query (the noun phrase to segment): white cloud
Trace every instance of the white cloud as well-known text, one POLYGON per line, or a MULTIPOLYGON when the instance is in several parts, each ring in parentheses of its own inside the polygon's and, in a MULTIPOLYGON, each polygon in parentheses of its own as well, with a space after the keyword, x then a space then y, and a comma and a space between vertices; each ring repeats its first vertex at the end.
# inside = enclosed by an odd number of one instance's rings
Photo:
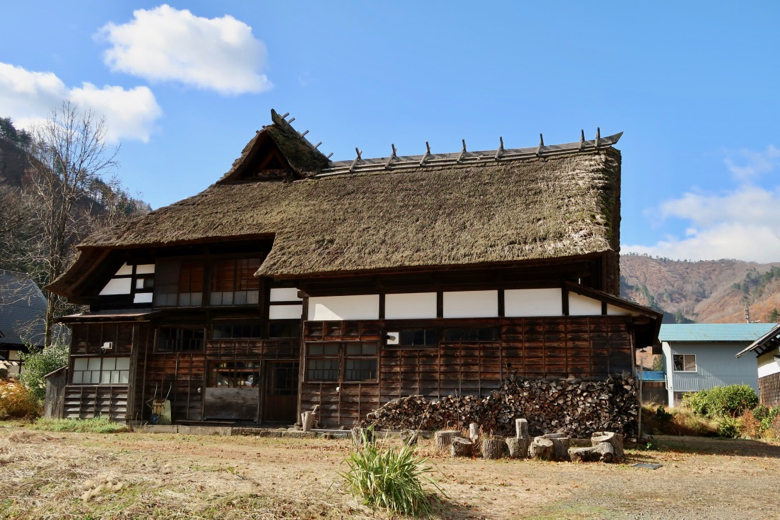
POLYGON ((268 90, 273 86, 266 76, 260 72, 266 67, 267 52, 264 43, 254 37, 250 26, 228 15, 212 19, 195 16, 188 10, 178 10, 167 5, 163 5, 150 10, 141 9, 134 11, 131 22, 118 25, 110 22, 101 28, 97 36, 106 40, 113 46, 104 52, 104 61, 111 69, 144 78, 151 81, 174 81, 204 89, 211 89, 223 94, 260 93, 268 90))
POLYGON ((162 111, 150 89, 144 85, 127 90, 118 86, 105 86, 101 88, 86 82, 80 87, 68 88, 54 73, 29 71, 21 67, 0 62, 0 115, 12 118, 18 127, 26 128, 46 118, 52 109, 60 105, 64 100, 69 99, 85 109, 92 109, 98 116, 105 116, 108 128, 107 138, 113 142, 125 139, 148 141, 156 120, 162 115, 162 111))
POLYGON ((665 217, 686 219, 692 224, 686 229, 684 238, 668 237, 651 246, 625 245, 620 248, 625 252, 633 252, 678 259, 699 260, 729 258, 762 262, 780 261, 780 186, 770 190, 744 184, 728 195, 710 195, 687 193, 680 198, 664 202, 660 206, 660 213, 665 217))
POLYGON ((773 171, 780 163, 780 149, 770 144, 764 152, 758 152, 751 150, 744 149, 735 151, 729 151, 728 156, 724 160, 728 168, 737 179, 743 181, 747 181, 766 173, 773 171))

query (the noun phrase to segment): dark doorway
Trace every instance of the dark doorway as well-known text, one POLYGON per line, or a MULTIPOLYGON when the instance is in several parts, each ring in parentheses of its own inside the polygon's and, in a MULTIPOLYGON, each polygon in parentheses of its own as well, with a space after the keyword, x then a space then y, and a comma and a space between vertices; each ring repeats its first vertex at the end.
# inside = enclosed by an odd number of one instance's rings
POLYGON ((211 419, 245 421, 256 422, 259 396, 259 387, 260 381, 259 374, 260 362, 252 360, 216 362, 210 364, 208 383, 204 393, 204 419, 211 419))
POLYGON ((263 418, 263 422, 285 422, 292 423, 296 422, 296 417, 298 386, 298 379, 299 363, 295 361, 267 361, 265 368, 265 376, 263 418))

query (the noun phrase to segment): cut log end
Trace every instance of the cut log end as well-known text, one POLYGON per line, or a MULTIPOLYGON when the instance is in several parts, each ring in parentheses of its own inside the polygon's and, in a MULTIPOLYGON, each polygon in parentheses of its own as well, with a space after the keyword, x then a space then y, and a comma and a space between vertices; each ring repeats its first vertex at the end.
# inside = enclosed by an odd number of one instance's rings
POLYGON ((453 457, 470 457, 473 455, 474 445, 471 440, 459 437, 457 437, 452 439, 452 443, 450 445, 450 455, 453 457))
POLYGON ((445 451, 449 450, 450 446, 454 438, 460 438, 460 432, 456 430, 443 430, 436 432, 435 437, 434 436, 436 447, 441 451, 445 451))
POLYGON ((500 459, 504 454, 504 450, 506 446, 503 438, 493 438, 491 439, 484 439, 482 442, 482 452, 483 458, 491 460, 496 459, 500 459))

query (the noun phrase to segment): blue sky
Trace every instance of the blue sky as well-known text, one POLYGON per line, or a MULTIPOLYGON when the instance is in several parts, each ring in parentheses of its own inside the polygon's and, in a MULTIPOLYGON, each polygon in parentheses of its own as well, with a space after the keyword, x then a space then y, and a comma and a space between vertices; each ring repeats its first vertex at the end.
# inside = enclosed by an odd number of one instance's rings
POLYGON ((547 144, 576 141, 582 128, 591 139, 599 126, 603 135, 626 132, 618 146, 623 152, 622 211, 622 250, 686 259, 736 258, 766 262, 780 260, 780 106, 778 102, 780 31, 779 2, 527 2, 168 2, 61 1, 6 2, 0 22, 0 113, 25 126, 46 115, 51 106, 68 97, 107 116, 112 139, 121 146, 119 175, 124 185, 157 208, 201 191, 224 173, 256 130, 269 123, 271 107, 296 117, 295 126, 337 160, 353 159, 357 145, 366 157, 387 156, 393 142, 401 154, 420 154, 429 140, 434 152, 458 151, 464 138, 469 149, 493 149, 502 135, 507 147, 535 146, 541 131, 547 144))

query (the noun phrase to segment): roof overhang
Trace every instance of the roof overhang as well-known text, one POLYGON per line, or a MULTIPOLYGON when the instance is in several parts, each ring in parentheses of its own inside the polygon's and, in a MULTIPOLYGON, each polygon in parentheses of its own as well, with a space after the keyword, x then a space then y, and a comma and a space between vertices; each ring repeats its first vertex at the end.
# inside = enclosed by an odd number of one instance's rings
POLYGON ((158 311, 145 310, 139 311, 117 312, 91 313, 81 313, 65 316, 57 319, 56 322, 66 324, 96 322, 126 322, 147 321, 153 317, 162 313, 158 311))
POLYGON ((760 356, 767 352, 768 352, 780 347, 780 326, 779 324, 767 333, 736 355, 737 358, 739 358, 748 352, 755 352, 756 356, 760 356))
POLYGON ((570 282, 565 282, 563 287, 570 292, 595 299, 612 306, 626 310, 632 313, 634 324, 643 327, 646 331, 642 336, 637 338, 638 344, 634 347, 640 349, 649 346, 653 346, 653 354, 660 353, 661 344, 658 338, 663 317, 663 313, 602 291, 590 288, 570 282), (643 344, 646 340, 647 344, 643 344))

